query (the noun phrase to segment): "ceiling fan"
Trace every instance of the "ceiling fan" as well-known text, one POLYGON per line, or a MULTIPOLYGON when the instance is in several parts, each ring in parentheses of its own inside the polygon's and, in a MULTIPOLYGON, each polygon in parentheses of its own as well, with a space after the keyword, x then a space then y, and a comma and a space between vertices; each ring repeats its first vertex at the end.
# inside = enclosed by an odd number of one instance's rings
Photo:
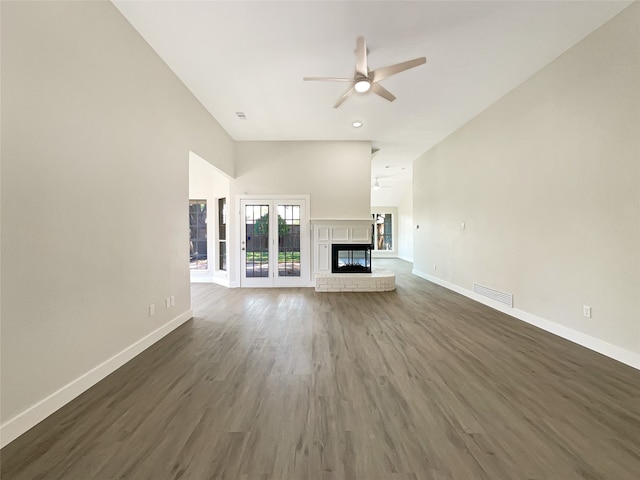
POLYGON ((381 188, 390 188, 390 186, 384 185, 380 185, 379 181, 379 177, 375 177, 375 182, 372 186, 373 191, 374 190, 378 190, 381 188))
POLYGON ((368 69, 366 44, 364 37, 359 36, 356 42, 356 65, 354 78, 325 77, 304 77, 303 81, 324 81, 351 82, 349 89, 340 97, 333 108, 338 108, 344 101, 349 96, 355 92, 360 93, 365 93, 370 90, 374 93, 392 102, 397 98, 378 83, 379 81, 401 72, 420 65, 426 63, 426 57, 421 57, 371 71, 368 69))

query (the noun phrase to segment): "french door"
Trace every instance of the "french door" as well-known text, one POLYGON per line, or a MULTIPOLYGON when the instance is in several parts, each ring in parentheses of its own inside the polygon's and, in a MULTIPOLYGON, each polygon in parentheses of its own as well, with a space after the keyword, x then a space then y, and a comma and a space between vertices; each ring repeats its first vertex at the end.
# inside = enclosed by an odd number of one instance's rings
POLYGON ((241 287, 286 287, 309 286, 309 235, 307 205, 307 198, 279 197, 277 198, 244 198, 240 199, 241 247, 240 257, 241 265, 241 287))

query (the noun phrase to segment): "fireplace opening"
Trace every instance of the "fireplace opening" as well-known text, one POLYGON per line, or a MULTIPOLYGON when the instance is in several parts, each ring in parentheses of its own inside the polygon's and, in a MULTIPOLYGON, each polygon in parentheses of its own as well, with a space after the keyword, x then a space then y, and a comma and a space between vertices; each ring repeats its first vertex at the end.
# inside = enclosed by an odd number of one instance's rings
POLYGON ((332 273, 371 273, 371 250, 372 246, 369 244, 332 244, 332 273))

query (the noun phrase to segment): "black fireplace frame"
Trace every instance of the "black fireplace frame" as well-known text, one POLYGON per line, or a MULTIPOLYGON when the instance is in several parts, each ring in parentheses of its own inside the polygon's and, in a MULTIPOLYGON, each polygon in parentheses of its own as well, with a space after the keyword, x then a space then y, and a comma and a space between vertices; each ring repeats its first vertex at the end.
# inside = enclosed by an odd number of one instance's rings
POLYGON ((332 244, 331 257, 331 273, 372 273, 371 266, 373 244, 362 244, 348 243, 346 244, 332 244), (339 266, 338 252, 341 250, 358 251, 358 252, 365 251, 365 265, 363 266, 358 263, 353 263, 343 266, 339 266))

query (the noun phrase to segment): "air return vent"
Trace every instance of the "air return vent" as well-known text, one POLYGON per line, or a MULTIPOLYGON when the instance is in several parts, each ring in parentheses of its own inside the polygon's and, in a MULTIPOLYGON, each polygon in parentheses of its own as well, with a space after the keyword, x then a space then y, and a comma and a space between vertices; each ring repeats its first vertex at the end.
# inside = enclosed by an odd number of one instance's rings
POLYGON ((513 307, 513 295, 495 290, 478 284, 474 283, 473 290, 476 293, 492 299, 504 304, 510 307, 513 307))

